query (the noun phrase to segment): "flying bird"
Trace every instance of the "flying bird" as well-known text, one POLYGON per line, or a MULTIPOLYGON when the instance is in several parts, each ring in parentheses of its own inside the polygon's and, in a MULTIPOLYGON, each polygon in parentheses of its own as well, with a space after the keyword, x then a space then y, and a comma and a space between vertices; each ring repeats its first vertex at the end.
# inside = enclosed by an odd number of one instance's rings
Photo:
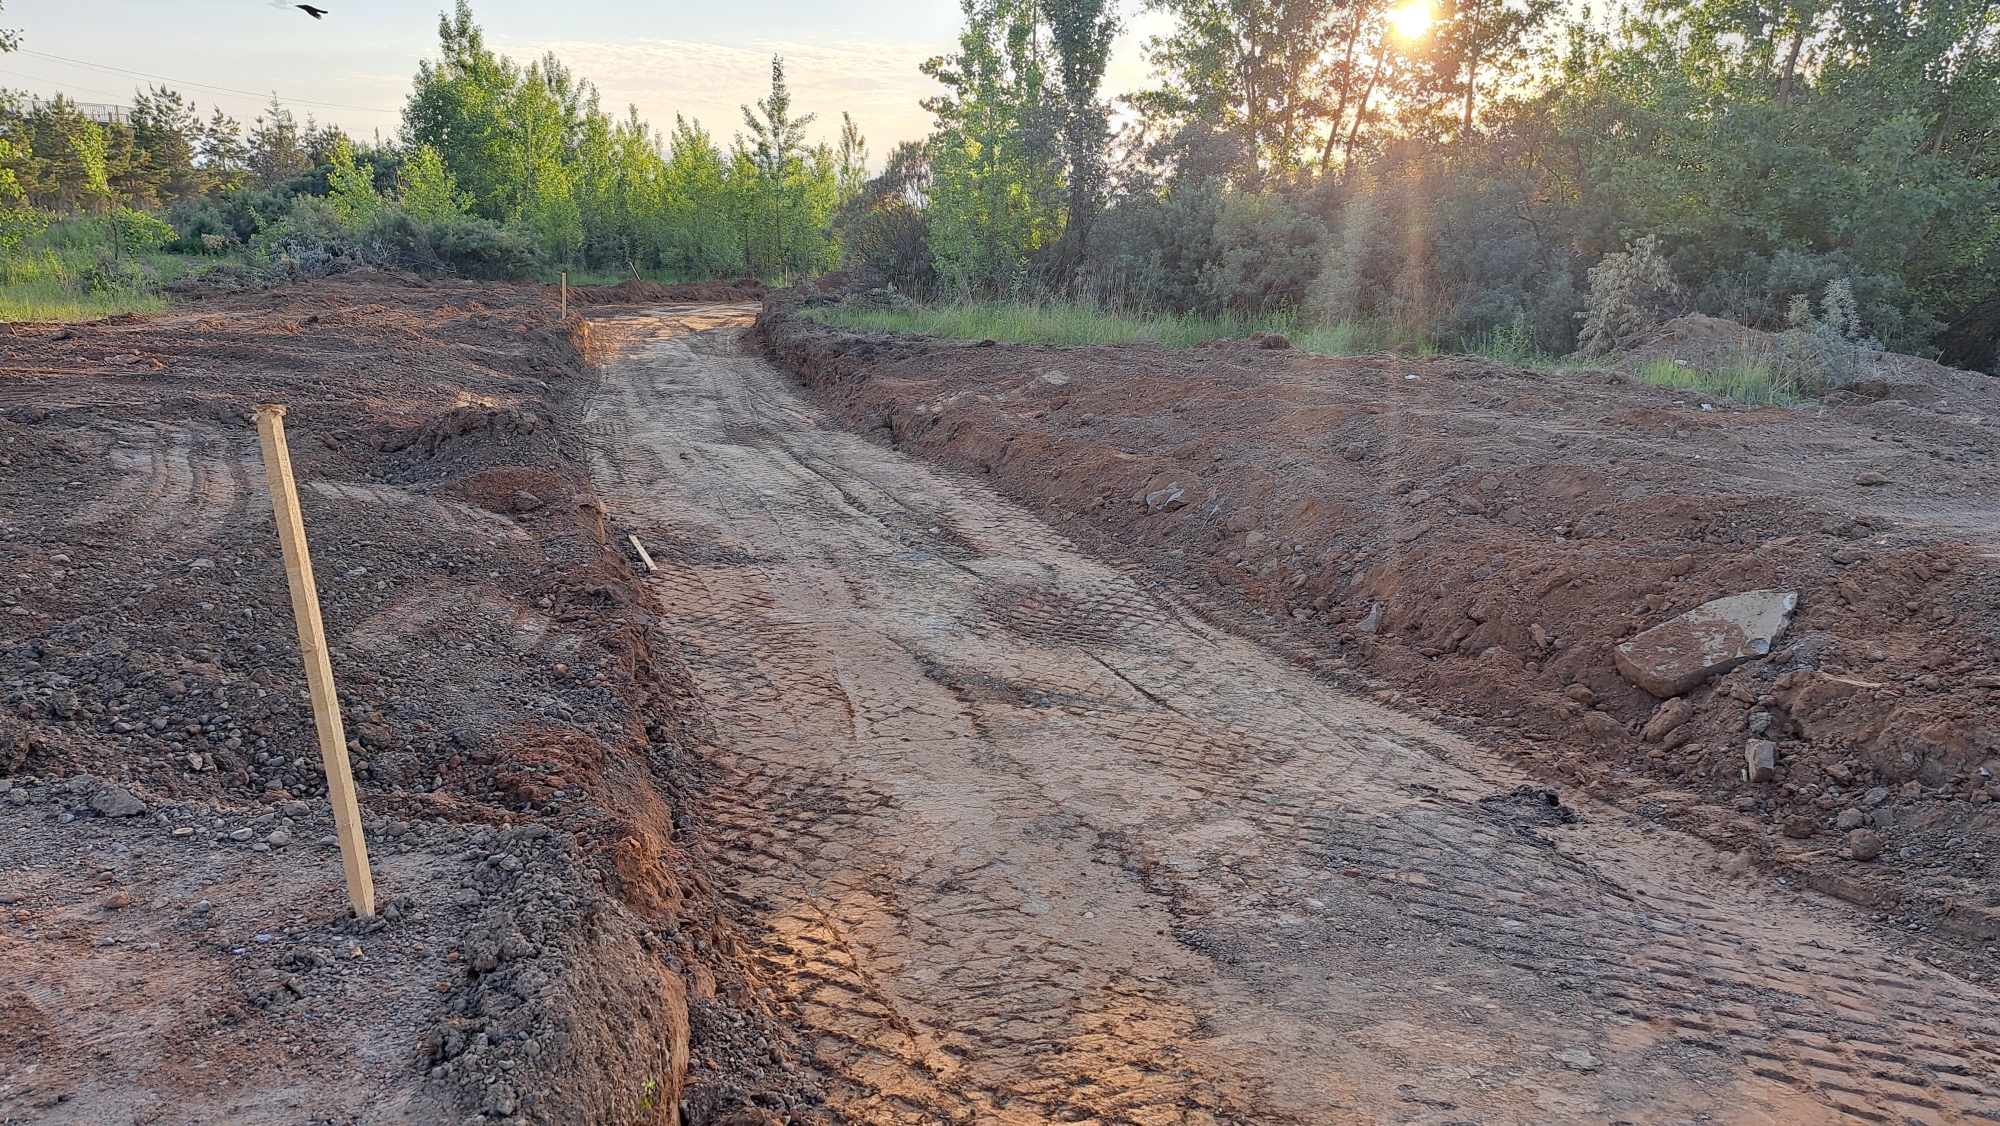
POLYGON ((322 19, 327 10, 318 8, 308 4, 297 4, 293 6, 309 15, 316 20, 322 19))

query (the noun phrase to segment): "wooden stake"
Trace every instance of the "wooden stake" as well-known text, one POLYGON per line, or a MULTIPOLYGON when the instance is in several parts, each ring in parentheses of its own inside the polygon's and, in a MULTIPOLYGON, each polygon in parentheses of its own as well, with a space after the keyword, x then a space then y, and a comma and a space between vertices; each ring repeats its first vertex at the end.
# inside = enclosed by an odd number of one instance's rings
POLYGON ((561 285, 560 312, 560 318, 566 322, 567 291, 567 276, 566 271, 560 271, 561 285))
POLYGON ((357 917, 374 916, 374 893, 353 780, 304 529, 282 421, 286 408, 278 404, 258 407, 257 421, 266 473, 283 554, 324 767, 351 904, 357 917))
POLYGON ((635 533, 627 537, 640 557, 648 572, 657 572, 657 567, 635 533))

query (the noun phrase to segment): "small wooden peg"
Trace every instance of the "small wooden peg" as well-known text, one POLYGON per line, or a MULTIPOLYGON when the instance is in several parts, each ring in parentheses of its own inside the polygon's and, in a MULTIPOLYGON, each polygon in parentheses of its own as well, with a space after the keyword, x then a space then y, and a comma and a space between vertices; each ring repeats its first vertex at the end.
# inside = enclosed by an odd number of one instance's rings
POLYGON ((657 572, 657 567, 636 534, 628 535, 628 539, 637 552, 645 567, 648 572, 657 572))

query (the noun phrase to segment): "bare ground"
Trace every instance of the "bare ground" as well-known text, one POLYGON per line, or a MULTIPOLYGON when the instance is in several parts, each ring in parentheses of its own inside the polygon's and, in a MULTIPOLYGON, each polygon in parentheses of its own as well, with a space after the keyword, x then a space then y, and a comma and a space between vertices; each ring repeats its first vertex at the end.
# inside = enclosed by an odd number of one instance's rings
POLYGON ((751 1004, 702 862, 674 840, 700 782, 683 752, 701 738, 706 715, 621 555, 607 544, 601 503, 561 437, 594 384, 581 317, 563 325, 540 289, 442 284, 362 274, 268 294, 207 300, 198 311, 72 326, 10 325, 0 347, 0 934, 0 1122, 666 1122, 684 1096, 713 1116, 743 1100, 682 1086, 691 1018, 711 1046, 749 1054, 774 1026, 751 1004), (348 918, 284 582, 249 407, 284 401, 384 915, 374 924, 348 918))
POLYGON ((547 291, 359 276, 70 329, 17 325, 0 345, 0 1005, 0 1121, 67 1122, 1048 1122, 1955 1122, 1999 1119, 2000 1029, 1978 929, 1994 907, 1977 767, 1988 716, 1985 417, 1862 403, 1827 421, 1635 405, 1636 389, 1392 359, 1331 370, 1272 353, 970 349, 919 340, 766 333, 821 388, 816 406, 745 332, 753 306, 610 310, 558 324, 547 291), (397 910, 379 926, 345 919, 247 406, 287 401, 383 896, 397 910), (1789 660, 1703 688, 1689 739, 1649 745, 1633 734, 1651 707, 1591 670, 1616 635, 1737 582, 1798 576, 1808 607, 1789 660), (1863 505, 1787 505, 1782 494, 1859 467, 1853 418, 1874 424, 1889 481, 1863 505), (1757 711, 1786 743, 1786 788, 1737 786, 1724 767, 1757 711), (1870 866, 1840 860, 1817 821, 1864 807, 1901 849, 1870 866), (1752 441, 1802 460, 1730 463, 1710 493, 1691 461, 1752 441), (1203 502, 1148 512, 1143 487, 1194 464, 1203 502), (1894 669, 1839 699, 1804 693, 1894 669), (660 565, 635 575, 634 532, 660 565), (1356 632, 1376 601, 1387 629, 1356 632))
MULTIPOLYGON (((822 416, 745 336, 668 311, 599 322, 610 357, 586 422, 597 488, 660 562, 647 581, 715 714, 706 846, 720 858, 766 985, 804 1028, 802 1064, 824 1074, 831 1109, 866 1122, 1958 1122, 2000 1118, 2000 1028, 1990 987, 1912 956, 1903 934, 1797 885, 1748 876, 1744 858, 1582 789, 1547 790, 1516 755, 1352 692, 1352 674, 1303 668, 1199 602, 1203 587, 1085 552, 1052 521, 961 472, 939 469, 833 425, 871 392, 859 379, 822 416)), ((927 402, 956 356, 906 354, 898 403, 927 402)))
POLYGON ((1519 761, 1545 783, 1581 788, 1638 815, 1693 833, 1772 877, 1811 884, 1907 931, 1914 949, 1989 976, 2000 923, 2000 529, 2000 383, 1910 359, 1889 380, 1804 408, 1753 407, 1637 384, 1619 372, 1526 372, 1474 356, 1326 358, 1235 343, 1200 349, 978 347, 919 337, 865 337, 806 322, 772 303, 760 330, 783 363, 805 374, 834 417, 877 442, 981 477, 1102 557, 1140 565, 1328 679, 1365 690, 1519 761), (1708 600, 1761 587, 1797 591, 1801 606, 1779 650, 1687 693, 1685 721, 1662 731, 1664 705, 1617 674, 1610 655, 1618 642, 1708 600), (1776 740, 1778 778, 1761 786, 1743 780, 1747 741, 1776 740), (1859 826, 1888 839, 1883 857, 1852 859, 1847 835, 1859 826))

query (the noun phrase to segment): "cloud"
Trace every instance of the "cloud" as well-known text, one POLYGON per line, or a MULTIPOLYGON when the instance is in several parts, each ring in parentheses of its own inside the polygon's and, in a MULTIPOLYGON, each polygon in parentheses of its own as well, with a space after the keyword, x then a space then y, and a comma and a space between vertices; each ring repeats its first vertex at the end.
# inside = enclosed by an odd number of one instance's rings
POLYGON ((742 129, 741 107, 769 94, 771 55, 783 56, 796 112, 819 115, 808 131, 814 140, 836 138, 842 110, 851 114, 867 137, 876 164, 897 141, 920 139, 933 123, 918 103, 943 89, 918 71, 919 64, 940 51, 928 45, 866 42, 801 43, 762 40, 749 48, 686 41, 653 39, 622 43, 554 41, 505 50, 522 64, 551 51, 576 75, 590 80, 601 90, 605 110, 621 115, 626 104, 637 105, 641 116, 663 132, 670 129, 676 112, 699 120, 723 142, 742 129))

